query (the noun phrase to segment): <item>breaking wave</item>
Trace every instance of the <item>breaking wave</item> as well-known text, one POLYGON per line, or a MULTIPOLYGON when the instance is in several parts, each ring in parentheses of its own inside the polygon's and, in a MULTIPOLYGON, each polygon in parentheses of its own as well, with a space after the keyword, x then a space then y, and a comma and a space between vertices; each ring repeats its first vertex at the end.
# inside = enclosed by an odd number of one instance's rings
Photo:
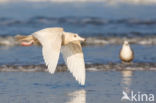
POLYGON ((123 43, 124 40, 128 40, 129 42, 133 44, 148 45, 156 45, 156 32, 154 28, 156 27, 156 19, 152 19, 146 20, 133 18, 121 19, 114 20, 112 19, 110 20, 102 18, 92 17, 59 17, 61 18, 50 17, 37 16, 24 20, 17 20, 9 18, 0 18, 0 45, 3 46, 14 46, 19 45, 15 40, 13 36, 17 34, 17 33, 21 33, 27 35, 37 30, 39 30, 48 27, 56 26, 60 26, 65 28, 71 29, 70 31, 74 30, 74 32, 78 32, 81 36, 85 36, 87 40, 85 44, 86 45, 96 45, 115 44, 119 44, 123 43))
POLYGON ((16 20, 9 18, 0 18, 0 25, 6 25, 6 26, 22 24, 24 25, 29 24, 49 24, 62 23, 62 24, 64 23, 80 25, 97 25, 97 26, 108 24, 119 24, 136 25, 156 25, 156 19, 147 19, 143 20, 135 18, 120 19, 114 20, 110 20, 102 18, 94 17, 58 17, 60 18, 51 17, 35 16, 37 17, 33 17, 25 21, 20 20, 16 20))
MULTIPOLYGON (((115 44, 122 44, 123 42, 123 41, 127 40, 132 44, 147 45, 156 45, 156 36, 152 35, 154 36, 138 37, 140 36, 132 37, 122 37, 114 36, 98 37, 86 37, 86 42, 82 44, 86 46, 89 45, 94 45, 92 46, 96 45, 94 46, 99 45, 113 44, 117 45, 115 44)), ((15 40, 14 36, 1 36, 0 39, 0 46, 19 46, 20 44, 15 40)))

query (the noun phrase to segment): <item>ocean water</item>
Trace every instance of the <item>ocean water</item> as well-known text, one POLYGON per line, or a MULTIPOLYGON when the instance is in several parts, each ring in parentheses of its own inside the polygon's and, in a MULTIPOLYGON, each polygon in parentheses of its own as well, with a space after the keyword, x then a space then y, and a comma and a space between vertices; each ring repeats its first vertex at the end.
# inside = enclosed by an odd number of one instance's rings
POLYGON ((0 101, 4 103, 96 103, 105 103, 103 102, 112 103, 122 103, 121 98, 123 96, 122 92, 125 91, 129 96, 131 91, 133 91, 137 94, 139 92, 143 93, 156 95, 156 89, 155 76, 155 72, 149 71, 150 72, 144 71, 127 71, 117 72, 113 71, 101 72, 94 72, 88 71, 87 73, 87 77, 86 84, 84 87, 79 85, 78 84, 73 78, 71 74, 67 72, 61 72, 57 73, 52 76, 51 74, 43 72, 32 72, 28 73, 22 72, 1 72, 0 75, 0 101))
MULTIPOLYGON (((0 59, 0 64, 3 65, 33 65, 44 64, 44 61, 42 57, 42 49, 40 46, 24 47, 17 46, 15 47, 6 47, 2 46, 1 48, 0 46, 0 58, 4 58, 2 59, 0 59)), ((119 54, 120 50, 122 46, 120 45, 108 45, 104 46, 89 46, 83 47, 84 57, 86 64, 99 64, 116 63, 120 63, 119 54)), ((155 63, 156 61, 156 53, 155 55, 156 50, 156 46, 148 45, 131 45, 135 53, 135 55, 134 62, 139 63, 155 63)), ((61 53, 60 56, 58 64, 64 64, 64 61, 61 53)))
MULTIPOLYGON (((129 96, 131 91, 156 95, 156 81, 155 83, 156 58, 156 4, 154 0, 147 0, 141 1, 129 0, 125 1, 121 0, 115 0, 111 2, 108 0, 89 1, 77 0, 77 2, 65 0, 57 2, 54 0, 45 1, 39 0, 34 1, 28 0, 16 0, 12 1, 8 0, 0 0, 0 74, 0 103, 96 103, 121 103, 122 92, 125 91, 129 96), (65 31, 77 33, 81 36, 86 38, 88 40, 83 45, 83 50, 87 69, 86 86, 80 86, 75 80, 69 72, 63 70, 52 75, 46 72, 39 72, 36 70, 31 71, 30 69, 43 68, 42 64, 44 63, 40 46, 22 47, 15 41, 14 36, 18 34, 24 35, 28 35, 36 31, 48 27, 63 27, 65 31), (119 52, 124 40, 128 40, 135 54, 134 60, 132 64, 128 65, 121 64, 119 57, 119 52)), ((64 68, 62 54, 57 65, 64 68)))

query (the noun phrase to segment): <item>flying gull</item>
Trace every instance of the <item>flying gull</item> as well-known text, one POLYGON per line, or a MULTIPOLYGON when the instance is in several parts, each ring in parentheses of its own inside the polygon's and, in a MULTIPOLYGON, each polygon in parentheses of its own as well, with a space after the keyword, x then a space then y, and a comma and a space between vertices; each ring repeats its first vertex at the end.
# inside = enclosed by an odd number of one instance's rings
POLYGON ((58 27, 49 28, 43 29, 33 33, 32 34, 27 36, 23 36, 17 35, 16 37, 17 41, 19 41, 22 46, 30 46, 34 44, 41 44, 42 46, 42 54, 45 62, 48 68, 48 71, 53 74, 55 71, 58 61, 60 53, 60 51, 63 55, 64 60, 69 70, 73 75, 78 82, 82 85, 86 84, 85 83, 85 66, 84 57, 81 46, 80 41, 85 41, 85 39, 81 37, 77 34, 75 33, 65 32, 63 28, 59 27, 58 27))

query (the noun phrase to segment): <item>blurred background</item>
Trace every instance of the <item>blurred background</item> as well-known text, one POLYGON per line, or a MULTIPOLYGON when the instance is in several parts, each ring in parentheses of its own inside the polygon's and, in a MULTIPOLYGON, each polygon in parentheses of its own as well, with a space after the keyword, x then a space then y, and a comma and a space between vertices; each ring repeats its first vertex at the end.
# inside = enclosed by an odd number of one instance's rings
MULTIPOLYGON (((14 37, 16 34, 28 35, 38 30, 49 27, 64 27, 65 31, 77 33, 83 37, 87 38, 86 46, 84 47, 85 59, 86 63, 98 63, 102 64, 112 62, 120 62, 118 57, 119 51, 124 40, 128 40, 132 45, 136 54, 135 62, 156 62, 156 55, 152 52, 156 52, 156 4, 156 0, 0 0, 0 58, 5 58, 0 60, 0 64, 3 65, 8 64, 12 65, 19 64, 25 65, 38 64, 44 64, 41 53, 41 47, 21 47, 15 42, 14 37)), ((64 63, 62 59, 60 59, 59 63, 64 63)))
POLYGON ((156 67, 156 0, 0 0, 0 102, 7 103, 96 103, 121 103, 122 92, 124 91, 129 94, 132 89, 136 94, 139 90, 139 93, 156 94, 155 72, 154 71, 156 67), (28 35, 36 31, 49 27, 63 27, 65 31, 77 33, 81 36, 86 38, 87 40, 83 47, 84 54, 87 72, 86 73, 86 86, 80 86, 68 72, 64 72, 65 66, 63 66, 64 62, 61 55, 60 56, 58 69, 63 72, 57 72, 52 75, 46 72, 46 67, 42 65, 44 62, 42 58, 41 46, 22 47, 16 42, 14 36, 18 34, 23 35, 28 35), (124 40, 128 40, 130 42, 131 46, 135 53, 135 57, 133 63, 128 65, 122 64, 119 58, 119 52, 124 40))

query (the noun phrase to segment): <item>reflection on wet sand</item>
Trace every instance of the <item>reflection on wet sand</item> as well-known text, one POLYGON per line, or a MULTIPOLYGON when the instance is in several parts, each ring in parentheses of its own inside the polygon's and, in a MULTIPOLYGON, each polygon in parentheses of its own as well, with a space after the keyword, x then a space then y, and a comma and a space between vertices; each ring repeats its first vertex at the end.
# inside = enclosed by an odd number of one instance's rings
POLYGON ((130 88, 132 80, 132 78, 131 78, 133 74, 133 72, 132 71, 128 71, 124 70, 126 71, 121 71, 122 75, 122 81, 121 82, 123 90, 124 91, 127 93, 131 92, 130 91, 130 88))
POLYGON ((65 103, 86 103, 86 91, 83 89, 79 90, 77 90, 73 92, 68 94, 70 96, 70 100, 67 102, 65 103))

